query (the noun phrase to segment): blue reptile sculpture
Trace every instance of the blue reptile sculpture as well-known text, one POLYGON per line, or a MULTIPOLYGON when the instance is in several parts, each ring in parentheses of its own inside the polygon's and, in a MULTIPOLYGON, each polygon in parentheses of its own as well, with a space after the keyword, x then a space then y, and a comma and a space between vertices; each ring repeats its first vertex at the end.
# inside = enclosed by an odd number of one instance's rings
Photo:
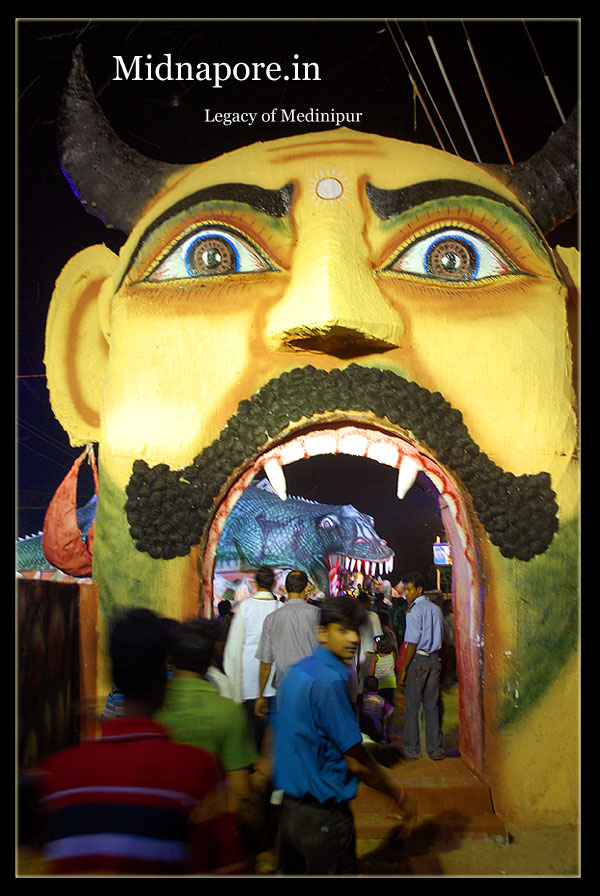
POLYGON ((315 585, 325 594, 329 594, 329 568, 338 565, 342 568, 357 569, 375 575, 391 570, 394 553, 375 531, 373 518, 356 510, 352 505, 332 505, 319 503, 300 497, 289 497, 283 502, 264 480, 248 487, 238 501, 228 518, 219 542, 216 560, 216 569, 237 568, 257 568, 262 565, 304 570, 315 585))
MULTIPOLYGON (((265 481, 248 487, 235 506, 227 521, 219 543, 215 569, 255 569, 264 564, 279 568, 301 568, 324 594, 329 594, 329 568, 336 565, 379 575, 391 569, 394 553, 375 531, 373 519, 357 510, 351 505, 332 505, 319 503, 300 497, 289 497, 283 502, 265 481)), ((50 572, 58 570, 44 556, 41 532, 16 541, 16 572, 50 572)), ((95 494, 85 506, 77 510, 78 524, 84 541, 95 517, 97 500, 95 494)))

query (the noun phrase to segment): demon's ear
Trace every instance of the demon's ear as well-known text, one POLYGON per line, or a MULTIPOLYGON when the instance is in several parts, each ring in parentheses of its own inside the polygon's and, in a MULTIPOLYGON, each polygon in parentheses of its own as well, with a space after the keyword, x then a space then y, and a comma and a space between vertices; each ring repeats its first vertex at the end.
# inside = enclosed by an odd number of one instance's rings
POLYGON ((54 414, 68 434, 72 445, 76 446, 100 441, 100 400, 108 359, 110 306, 113 290, 112 276, 119 258, 103 244, 87 248, 73 257, 63 269, 56 283, 47 318, 44 360, 51 403, 54 414))

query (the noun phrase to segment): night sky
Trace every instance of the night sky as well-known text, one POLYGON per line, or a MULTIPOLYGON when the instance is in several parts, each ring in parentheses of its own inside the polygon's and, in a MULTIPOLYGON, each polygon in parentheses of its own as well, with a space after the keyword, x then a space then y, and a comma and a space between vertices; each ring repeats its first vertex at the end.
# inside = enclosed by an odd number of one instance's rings
MULTIPOLYGON (((260 113, 275 107, 362 112, 362 121, 354 129, 442 147, 467 159, 504 164, 509 161, 467 43, 468 36, 515 163, 538 151, 561 121, 548 81, 565 116, 572 111, 579 93, 579 24, 577 20, 407 20, 283 20, 278 21, 204 20, 145 21, 105 20, 18 20, 16 34, 18 141, 17 146, 18 290, 16 316, 17 436, 16 535, 39 531, 51 496, 82 449, 73 449, 50 408, 43 362, 45 319, 55 279, 66 262, 81 248, 103 242, 118 252, 125 235, 107 229, 80 206, 60 170, 56 149, 56 115, 74 47, 81 42, 89 75, 106 116, 121 138, 147 156, 172 162, 199 162, 248 143, 332 127, 325 124, 260 124, 260 113), (288 72, 296 53, 300 62, 317 62, 320 81, 227 82, 219 89, 200 81, 115 80, 115 54, 129 61, 136 55, 160 63, 168 52, 176 62, 277 62, 288 72), (205 122, 204 109, 258 111, 256 124, 224 126, 205 122), (436 60, 430 37, 441 60, 469 132, 469 138, 436 60), (407 65, 428 107, 435 129, 414 96, 407 65)), ((394 497, 394 472, 374 464, 358 468, 349 460, 340 473, 340 458, 325 458, 318 471, 289 470, 289 492, 332 503, 350 503, 375 517, 377 530, 396 550, 398 559, 394 574, 431 566, 431 544, 443 531, 430 497, 416 485, 401 505, 394 497)), ((577 217, 549 237, 550 244, 577 245, 577 217)), ((92 475, 80 475, 80 504, 93 492, 92 475)))

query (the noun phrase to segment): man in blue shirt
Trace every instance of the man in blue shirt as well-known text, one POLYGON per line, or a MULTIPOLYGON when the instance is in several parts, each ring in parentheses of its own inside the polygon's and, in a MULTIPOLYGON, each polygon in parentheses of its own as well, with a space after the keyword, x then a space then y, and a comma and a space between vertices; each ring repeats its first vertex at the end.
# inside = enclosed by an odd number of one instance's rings
POLYGON ((317 632, 318 645, 314 653, 293 666, 287 673, 279 693, 276 721, 274 782, 276 788, 284 792, 278 835, 278 871, 285 874, 356 874, 355 831, 350 802, 356 795, 359 779, 390 796, 399 805, 403 789, 395 786, 383 770, 370 756, 362 744, 362 735, 349 697, 348 682, 360 639, 359 630, 365 611, 351 596, 327 599, 322 605, 317 632))
POLYGON ((421 751, 419 725, 419 712, 422 703, 425 719, 425 738, 427 753, 432 760, 444 759, 439 711, 438 707, 441 663, 439 652, 442 646, 443 626, 443 614, 439 607, 424 596, 424 580, 418 572, 403 577, 404 592, 408 605, 404 638, 406 649, 399 676, 398 685, 404 687, 405 714, 403 743, 405 758, 409 760, 419 759, 421 751))

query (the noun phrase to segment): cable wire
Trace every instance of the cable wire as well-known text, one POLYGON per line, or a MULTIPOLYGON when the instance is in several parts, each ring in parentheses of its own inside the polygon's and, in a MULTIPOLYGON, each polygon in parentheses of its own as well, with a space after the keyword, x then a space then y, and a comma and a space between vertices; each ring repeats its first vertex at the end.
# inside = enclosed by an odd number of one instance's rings
MULTIPOLYGON (((456 147, 449 131, 431 93, 423 75, 397 20, 393 21, 405 45, 414 66, 428 95, 430 101, 440 121, 453 148, 454 152, 458 155, 458 151, 456 147)), ((440 139, 441 146, 445 151, 445 147, 440 139)))
POLYGON ((474 153, 477 161, 481 164, 481 159, 467 125, 447 75, 442 61, 437 50, 433 37, 428 33, 428 39, 445 82, 468 138, 474 153))
POLYGON ((521 20, 526 31, 539 64, 545 81, 563 124, 566 122, 566 119, 552 85, 549 77, 546 73, 542 62, 526 24, 524 20, 521 20))
POLYGON ((401 58, 406 68, 410 80, 413 87, 413 91, 417 96, 421 103, 433 130, 437 138, 441 148, 445 151, 445 147, 422 96, 411 72, 409 68, 387 20, 385 20, 386 26, 401 58))
POLYGON ((511 164, 515 164, 502 128, 488 89, 481 69, 463 21, 462 23, 465 33, 468 47, 478 74, 489 105, 502 141, 511 164))

